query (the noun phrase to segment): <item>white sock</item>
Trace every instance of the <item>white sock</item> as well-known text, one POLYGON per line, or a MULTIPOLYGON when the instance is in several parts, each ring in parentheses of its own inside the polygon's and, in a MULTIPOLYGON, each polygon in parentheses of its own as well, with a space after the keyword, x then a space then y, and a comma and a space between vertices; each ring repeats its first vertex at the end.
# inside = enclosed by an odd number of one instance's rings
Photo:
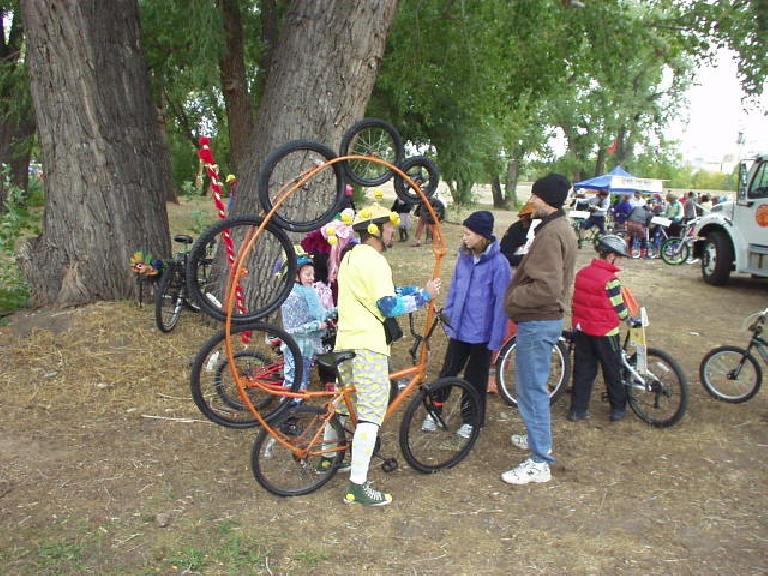
POLYGON ((367 481, 368 468, 374 449, 379 426, 369 422, 359 422, 356 428, 352 443, 350 481, 361 485, 367 481))

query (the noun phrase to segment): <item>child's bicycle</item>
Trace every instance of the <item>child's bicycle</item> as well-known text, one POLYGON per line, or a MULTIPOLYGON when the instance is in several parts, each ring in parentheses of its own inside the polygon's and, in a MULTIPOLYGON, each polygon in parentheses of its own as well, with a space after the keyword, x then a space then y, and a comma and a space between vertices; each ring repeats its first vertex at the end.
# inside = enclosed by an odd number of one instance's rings
MULTIPOLYGON (((244 381, 244 390, 251 402, 262 414, 265 420, 271 420, 283 413, 287 408, 281 398, 275 395, 276 391, 284 390, 284 345, 293 355, 299 352, 295 342, 286 332, 273 326, 257 323, 250 325, 233 327, 232 334, 238 335, 233 356, 235 369, 244 381)), ((230 361, 226 351, 225 332, 220 331, 205 342, 192 361, 191 367, 190 388, 193 400, 203 415, 213 422, 224 427, 239 429, 256 427, 260 424, 241 399, 230 368, 230 361)), ((329 325, 328 333, 322 338, 325 347, 335 339, 335 325, 329 325)), ((295 381, 300 383, 302 366, 298 366, 299 372, 295 381)), ((296 392, 298 384, 289 390, 296 392)))
MULTIPOLYGON (((188 251, 177 252, 173 259, 167 262, 155 294, 155 314, 156 324, 159 330, 166 333, 172 331, 177 324, 182 310, 184 306, 195 312, 199 311, 199 307, 195 300, 191 298, 187 288, 187 273, 188 251)), ((205 287, 207 282, 210 260, 201 264, 196 272, 198 276, 198 285, 205 287)), ((178 235, 174 237, 174 241, 183 245, 190 245, 193 241, 193 237, 186 235, 178 235)))
MULTIPOLYGON (((498 393, 501 398, 510 406, 517 407, 517 396, 515 383, 516 363, 516 336, 512 336, 504 342, 500 350, 494 366, 498 393)), ((565 336, 561 336, 558 343, 553 349, 550 365, 548 388, 550 404, 554 403, 566 389, 570 376, 571 370, 570 351, 565 336)))
MULTIPOLYGON (((643 327, 641 321, 635 320, 625 336, 621 350, 622 370, 622 381, 627 390, 629 405, 638 417, 652 426, 661 428, 673 426, 684 416, 687 407, 688 393, 686 377, 676 360, 663 350, 645 347, 643 335, 642 343, 638 336, 643 327), (630 345, 635 347, 635 351, 630 351, 630 345)), ((549 384, 550 403, 554 403, 564 390, 570 374, 570 357, 573 345, 573 333, 564 330, 560 340, 553 350, 549 384)), ((497 385, 501 396, 511 405, 517 406, 514 374, 516 341, 513 336, 504 346, 497 362, 497 385)))
MULTIPOLYGON (((686 262, 692 252, 693 245, 696 239, 695 231, 696 227, 696 219, 686 222, 682 237, 678 237, 674 236, 666 238, 661 245, 660 252, 661 259, 668 265, 680 265, 686 262)), ((666 230, 664 229, 664 233, 666 236, 666 230)))
POLYGON ((762 386, 762 368, 752 352, 753 348, 757 350, 764 362, 768 365, 768 343, 762 335, 768 315, 768 307, 747 317, 746 323, 757 317, 747 328, 752 333, 746 349, 728 345, 718 347, 709 351, 701 361, 699 369, 700 381, 711 396, 719 400, 730 403, 742 403, 754 397, 762 386))

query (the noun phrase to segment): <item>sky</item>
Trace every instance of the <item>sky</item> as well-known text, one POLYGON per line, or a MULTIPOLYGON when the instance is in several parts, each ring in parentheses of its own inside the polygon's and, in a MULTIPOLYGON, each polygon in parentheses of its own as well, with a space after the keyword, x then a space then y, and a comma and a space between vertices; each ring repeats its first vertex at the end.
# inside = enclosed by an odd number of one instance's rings
POLYGON ((696 167, 713 171, 722 169, 728 173, 740 156, 746 157, 759 151, 768 151, 768 86, 757 104, 745 112, 741 99, 743 95, 737 76, 737 66, 731 51, 721 50, 714 66, 700 68, 697 77, 697 84, 688 91, 689 104, 688 111, 689 121, 686 125, 684 116, 670 127, 665 134, 680 141, 680 149, 685 160, 696 167), (740 131, 744 136, 744 144, 740 147, 737 143, 740 131))

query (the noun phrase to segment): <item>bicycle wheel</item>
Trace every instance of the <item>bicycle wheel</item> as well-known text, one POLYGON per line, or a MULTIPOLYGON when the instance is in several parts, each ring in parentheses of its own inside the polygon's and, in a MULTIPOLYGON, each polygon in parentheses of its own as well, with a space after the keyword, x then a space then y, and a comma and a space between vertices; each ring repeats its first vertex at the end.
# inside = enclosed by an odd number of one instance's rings
POLYGON ((719 400, 730 403, 742 403, 754 397, 760 389, 762 382, 762 370, 757 360, 745 349, 733 346, 721 346, 711 350, 705 355, 700 364, 699 371, 700 381, 708 393, 713 397, 719 400))
MULTIPOLYGON (((639 418, 654 427, 663 428, 673 426, 682 418, 686 411, 688 398, 686 378, 678 363, 668 354, 661 350, 650 348, 647 351, 647 365, 648 373, 641 375, 645 382, 641 383, 626 370, 625 381, 629 403, 632 409, 639 418)), ((636 354, 628 359, 631 366, 635 368, 637 359, 636 354)))
POLYGON ((254 442, 251 454, 251 466, 253 475, 260 485, 273 494, 284 496, 293 496, 311 493, 329 481, 335 474, 342 462, 347 445, 343 428, 336 415, 327 421, 325 410, 314 406, 301 405, 289 412, 275 425, 276 435, 269 434, 266 430, 262 430, 254 442), (321 465, 322 458, 333 459, 327 468, 321 465), (325 439, 327 426, 333 430, 325 439))
MULTIPOLYGON (((337 162, 320 170, 288 196, 271 218, 278 227, 291 231, 305 232, 317 229, 332 219, 334 215, 340 211, 344 198, 344 178, 342 166, 337 162)), ((310 171, 336 158, 336 154, 329 148, 317 142, 306 140, 293 140, 277 148, 266 158, 259 174, 259 201, 263 209, 268 213, 289 190, 310 171)))
POLYGON ((181 313, 183 304, 184 272, 181 268, 175 261, 170 261, 162 276, 157 290, 155 294, 155 314, 156 324, 159 330, 165 333, 171 332, 176 326, 181 313))
POLYGON ((438 380, 431 384, 423 386, 407 407, 400 425, 399 442, 404 457, 411 467, 423 473, 432 473, 444 468, 451 468, 463 460, 473 447, 479 434, 480 400, 478 392, 467 382, 458 378, 449 377, 438 380), (472 430, 467 438, 456 433, 463 424, 469 424, 472 430), (437 424, 426 432, 423 427, 424 422, 429 417, 437 424))
MULTIPOLYGON (((498 393, 508 405, 517 407, 517 398, 515 378, 516 368, 516 338, 512 337, 502 346, 495 364, 495 370, 498 393)), ((554 348, 551 360, 548 387, 551 405, 558 399, 565 389, 570 376, 570 358, 567 347, 564 341, 560 340, 554 348)))
MULTIPOLYGON (((413 180, 420 180, 420 186, 423 193, 427 198, 431 198, 435 193, 439 183, 440 177, 438 168, 434 161, 424 156, 417 156, 406 158, 398 167, 413 180)), ((400 176, 396 175, 394 181, 395 192, 400 199, 406 202, 417 203, 421 201, 421 198, 416 190, 400 176)))
MULTIPOLYGON (((230 262, 236 262, 240 251, 262 224, 264 218, 246 215, 225 219, 208 228, 197 240, 190 251, 187 269, 187 290, 202 311, 217 320, 222 321, 226 318, 224 303, 229 291, 230 262), (227 233, 233 249, 232 261, 227 253, 227 233)), ((286 233, 269 221, 260 237, 255 240, 243 263, 243 271, 239 283, 244 309, 239 310, 236 302, 232 308, 232 323, 236 325, 253 322, 261 319, 278 309, 290 293, 295 280, 296 266, 294 249, 286 233)))
POLYGON ((687 260, 689 253, 689 248, 683 239, 674 237, 666 239, 661 247, 660 254, 661 258, 666 264, 673 265, 679 265, 683 263, 687 260))
MULTIPOLYGON (((340 156, 367 156, 384 160, 393 165, 397 165, 403 160, 404 150, 401 137, 395 128, 390 124, 382 120, 374 118, 364 118, 356 123, 344 134, 340 148, 340 156)), ((382 164, 366 160, 349 160, 344 162, 344 168, 349 180, 361 186, 370 187, 381 185, 392 177, 393 173, 391 169, 382 164)))
MULTIPOLYGON (((271 421, 278 417, 291 406, 276 393, 286 390, 283 386, 283 360, 278 341, 287 347, 296 358, 300 358, 300 351, 293 338, 283 331, 267 324, 256 323, 251 325, 235 326, 232 330, 232 350, 237 372, 244 384, 245 391, 250 401, 266 421, 271 421)), ((224 331, 220 331, 206 342, 193 359, 190 380, 190 388, 194 402, 204 416, 215 423, 228 428, 248 428, 258 426, 258 420, 245 404, 239 393, 226 351, 224 331)), ((295 392, 299 389, 302 375, 302 363, 297 361, 294 382, 290 390, 295 392)))

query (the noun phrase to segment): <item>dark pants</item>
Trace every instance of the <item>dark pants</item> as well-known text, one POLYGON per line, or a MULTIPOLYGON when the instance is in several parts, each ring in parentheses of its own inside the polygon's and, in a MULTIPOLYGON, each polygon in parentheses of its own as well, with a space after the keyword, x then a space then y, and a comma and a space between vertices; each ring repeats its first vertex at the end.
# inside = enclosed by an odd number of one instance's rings
POLYGON ((484 427, 488 381, 488 375, 490 364, 491 352, 487 347, 487 343, 471 344, 450 338, 447 348, 444 362, 440 374, 440 378, 456 376, 463 370, 463 378, 478 391, 480 398, 479 423, 480 427, 484 427))
POLYGON ((574 358, 573 381, 571 409, 581 411, 588 409, 593 385, 597 375, 598 362, 602 367, 603 376, 607 389, 611 409, 622 410, 626 407, 626 391, 621 380, 620 335, 599 337, 587 335, 581 332, 576 332, 574 339, 574 358))

